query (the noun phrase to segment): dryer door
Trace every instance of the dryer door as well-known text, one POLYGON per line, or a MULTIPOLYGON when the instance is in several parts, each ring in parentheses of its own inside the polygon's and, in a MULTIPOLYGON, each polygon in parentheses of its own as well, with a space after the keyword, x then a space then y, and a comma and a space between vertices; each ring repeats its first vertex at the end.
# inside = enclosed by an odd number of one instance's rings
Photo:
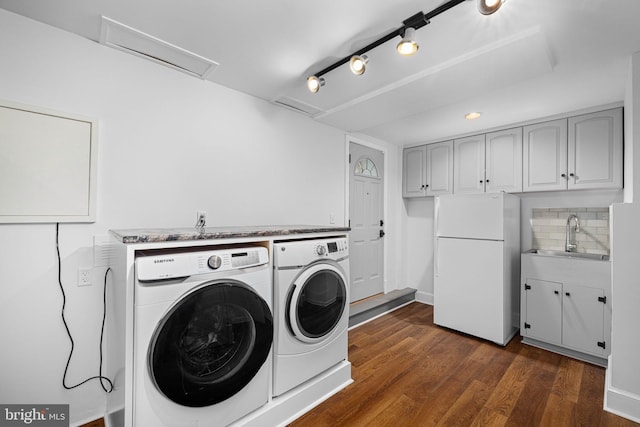
POLYGON ((268 357, 273 337, 273 317, 267 303, 248 286, 238 281, 228 279, 206 283, 187 294, 173 305, 155 331, 148 350, 148 363, 149 373, 159 391, 176 404, 190 407, 203 407, 218 403, 234 395, 250 382, 268 357))
POLYGON ((315 343, 323 340, 335 329, 346 312, 345 308, 348 303, 347 286, 347 280, 340 266, 324 262, 320 262, 312 265, 303 270, 294 282, 287 303, 287 322, 294 335, 298 340, 309 343, 315 343))

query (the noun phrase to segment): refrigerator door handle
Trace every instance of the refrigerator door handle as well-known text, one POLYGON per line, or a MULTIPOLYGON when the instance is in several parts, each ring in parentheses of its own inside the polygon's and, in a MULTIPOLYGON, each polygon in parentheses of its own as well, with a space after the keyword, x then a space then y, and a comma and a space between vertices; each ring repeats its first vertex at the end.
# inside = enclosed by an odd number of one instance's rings
POLYGON ((437 239, 438 233, 438 226, 439 208, 439 204, 440 200, 439 197, 435 197, 434 204, 434 228, 433 226, 434 234, 434 241, 436 237, 437 239))
POLYGON ((439 277, 439 264, 438 243, 438 238, 435 238, 434 241, 434 277, 439 277))
POLYGON ((435 197, 434 204, 434 231, 433 235, 434 239, 434 277, 438 277, 439 271, 438 264, 439 266, 438 245, 438 224, 440 197, 435 197))

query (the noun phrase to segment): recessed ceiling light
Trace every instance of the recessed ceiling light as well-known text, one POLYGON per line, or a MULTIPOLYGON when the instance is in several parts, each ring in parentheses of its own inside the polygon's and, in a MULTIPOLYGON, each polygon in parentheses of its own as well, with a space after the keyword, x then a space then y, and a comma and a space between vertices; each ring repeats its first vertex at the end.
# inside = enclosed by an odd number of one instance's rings
POLYGON ((473 120, 478 118, 480 117, 482 113, 480 112, 470 112, 465 115, 465 119, 469 120, 473 120))

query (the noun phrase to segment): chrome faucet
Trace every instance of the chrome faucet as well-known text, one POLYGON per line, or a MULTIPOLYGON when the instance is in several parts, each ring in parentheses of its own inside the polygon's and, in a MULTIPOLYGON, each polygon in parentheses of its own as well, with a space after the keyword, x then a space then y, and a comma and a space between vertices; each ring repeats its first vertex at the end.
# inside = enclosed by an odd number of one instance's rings
POLYGON ((565 252, 577 252, 577 244, 575 240, 575 233, 580 232, 580 224, 579 219, 574 213, 568 217, 566 225, 566 235, 565 252), (575 220, 575 232, 572 237, 571 229, 572 231, 571 223, 574 218, 575 220))

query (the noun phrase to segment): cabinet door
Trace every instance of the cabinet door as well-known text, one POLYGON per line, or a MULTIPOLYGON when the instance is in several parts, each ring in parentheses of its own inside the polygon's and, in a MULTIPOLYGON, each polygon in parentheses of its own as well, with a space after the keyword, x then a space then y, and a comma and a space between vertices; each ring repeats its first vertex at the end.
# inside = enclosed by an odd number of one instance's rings
POLYGON ((481 193, 485 191, 485 179, 484 175, 485 157, 485 134, 454 140, 454 193, 459 194, 481 193))
POLYGON ((426 170, 426 145, 418 146, 417 147, 405 148, 403 152, 403 197, 421 197, 425 196, 426 170))
POLYGON ((513 193, 522 192, 522 128, 516 128, 490 133, 486 135, 485 167, 486 189, 487 192, 498 192, 503 191, 513 193))
POLYGON ((605 354, 606 349, 598 346, 598 342, 604 342, 604 303, 597 299, 604 297, 604 291, 601 289, 565 283, 563 289, 563 316, 562 327, 563 345, 584 352, 601 356, 605 354))
POLYGON ((567 119, 553 121, 525 126, 523 132, 523 192, 534 191, 563 190, 567 188, 567 119))
POLYGON ((525 289, 523 293, 523 299, 521 303, 524 313, 522 313, 524 318, 521 330, 522 335, 558 345, 562 345, 562 283, 532 279, 527 278, 525 281, 525 289))
POLYGON ((568 172, 569 174, 568 189, 622 188, 622 108, 599 112, 569 118, 568 172))
POLYGON ((427 163, 426 196, 434 196, 444 194, 451 194, 453 190, 453 141, 446 141, 438 143, 426 145, 426 152, 427 163))

